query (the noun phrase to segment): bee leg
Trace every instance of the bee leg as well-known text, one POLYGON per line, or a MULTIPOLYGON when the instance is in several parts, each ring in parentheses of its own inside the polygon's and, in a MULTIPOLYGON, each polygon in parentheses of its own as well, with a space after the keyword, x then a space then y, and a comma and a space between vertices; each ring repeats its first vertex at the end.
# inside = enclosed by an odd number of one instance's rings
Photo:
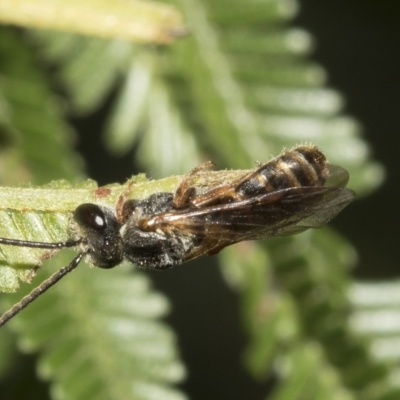
POLYGON ((185 262, 206 254, 211 256, 216 254, 220 252, 224 248, 227 246, 236 243, 226 240, 222 240, 215 243, 215 239, 208 239, 204 238, 200 245, 197 247, 195 247, 186 255, 184 260, 185 262))
POLYGON ((176 190, 173 202, 174 207, 178 209, 183 208, 191 204, 196 195, 196 190, 194 186, 193 188, 192 181, 193 177, 201 171, 211 168, 214 164, 212 161, 208 161, 201 164, 197 167, 192 170, 188 175, 186 175, 176 190))
POLYGON ((237 189, 241 185, 258 176, 259 172, 258 168, 247 173, 236 181, 229 184, 222 185, 218 187, 212 189, 196 197, 192 200, 191 204, 196 207, 202 207, 215 205, 223 203, 227 203, 235 201, 240 201, 244 199, 244 196, 237 189))
POLYGON ((234 242, 230 241, 220 241, 220 242, 207 252, 206 254, 211 256, 214 255, 218 254, 221 250, 230 245, 234 244, 234 242))
POLYGON ((128 196, 132 189, 132 185, 133 187, 135 183, 136 182, 132 181, 130 181, 126 189, 119 195, 116 206, 116 217, 118 222, 122 224, 123 223, 125 218, 126 218, 124 207, 124 205, 128 196))

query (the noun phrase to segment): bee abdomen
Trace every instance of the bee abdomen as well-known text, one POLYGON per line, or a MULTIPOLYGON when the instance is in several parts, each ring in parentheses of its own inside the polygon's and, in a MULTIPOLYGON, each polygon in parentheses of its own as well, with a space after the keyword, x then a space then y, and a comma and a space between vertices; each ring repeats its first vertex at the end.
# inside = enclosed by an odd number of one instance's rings
POLYGON ((237 190, 242 196, 248 197, 292 187, 298 187, 323 186, 327 178, 328 174, 327 162, 325 157, 317 147, 313 146, 302 145, 294 149, 285 152, 276 158, 261 166, 255 170, 251 177, 240 184, 237 190))

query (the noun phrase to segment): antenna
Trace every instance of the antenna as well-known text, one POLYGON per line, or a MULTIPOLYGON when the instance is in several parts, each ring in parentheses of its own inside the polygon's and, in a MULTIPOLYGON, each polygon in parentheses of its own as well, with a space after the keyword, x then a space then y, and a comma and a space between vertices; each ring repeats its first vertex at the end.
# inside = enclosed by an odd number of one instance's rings
MULTIPOLYGON (((76 268, 82 259, 88 252, 81 252, 66 266, 62 268, 34 289, 0 317, 0 328, 4 325, 32 302, 45 292, 67 274, 76 268)), ((73 247, 79 244, 82 240, 53 243, 26 241, 15 239, 0 238, 0 244, 7 245, 24 247, 48 249, 57 249, 73 247)))

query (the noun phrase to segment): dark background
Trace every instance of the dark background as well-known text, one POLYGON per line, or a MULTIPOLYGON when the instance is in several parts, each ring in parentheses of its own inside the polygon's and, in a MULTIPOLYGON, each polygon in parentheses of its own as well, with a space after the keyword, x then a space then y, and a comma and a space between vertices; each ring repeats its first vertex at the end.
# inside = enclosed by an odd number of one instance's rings
MULTIPOLYGON (((317 48, 312 57, 327 70, 329 77, 329 86, 341 92, 347 100, 345 112, 359 120, 365 128, 365 137, 373 150, 373 156, 385 166, 388 178, 380 189, 365 199, 360 199, 333 222, 336 228, 355 245, 359 252, 360 263, 353 273, 358 278, 387 278, 399 276, 397 243, 399 224, 397 207, 400 202, 398 155, 400 151, 399 129, 400 83, 400 6, 397 1, 358 0, 301 0, 302 8, 294 24, 309 31, 316 38, 317 48)), ((173 305, 173 311, 169 319, 179 336, 179 345, 190 374, 183 387, 192 400, 227 400, 260 399, 265 397, 268 382, 256 383, 249 377, 242 366, 240 357, 246 345, 246 338, 240 326, 238 298, 223 282, 214 259, 206 257, 166 273, 149 273, 154 280, 156 287, 166 293, 173 305)), ((80 134, 79 150, 86 157, 89 176, 102 184, 117 181, 121 182, 136 172, 132 166, 131 155, 122 159, 112 159, 100 145, 98 138, 103 120, 95 117, 74 121, 80 134)), ((25 363, 33 364, 30 357, 24 357, 25 363)))
POLYGON ((334 223, 340 230, 358 249, 360 258, 359 266, 354 272, 357 277, 368 278, 388 278, 400 275, 398 258, 399 214, 397 207, 400 203, 400 170, 399 166, 400 142, 399 131, 400 102, 400 3, 396 1, 357 1, 331 0, 327 1, 303 0, 301 12, 296 23, 308 30, 316 37, 318 46, 312 57, 325 67, 330 77, 329 85, 343 94, 347 101, 345 112, 359 120, 364 128, 366 140, 370 143, 374 157, 385 166, 387 177, 381 188, 368 197, 356 203, 346 212, 352 215, 351 219, 346 217, 337 219, 334 223))
MULTIPOLYGON (((335 227, 356 246, 359 252, 359 265, 353 272, 357 278, 387 278, 399 276, 397 243, 399 222, 397 206, 400 202, 398 158, 400 151, 399 129, 400 83, 400 7, 397 1, 303 0, 301 10, 294 24, 309 31, 316 38, 317 48, 312 57, 327 70, 329 77, 329 86, 341 92, 347 101, 345 112, 359 120, 365 128, 365 138, 371 145, 373 156, 385 166, 387 173, 386 181, 380 189, 368 197, 358 201, 344 212, 343 216, 334 221, 335 227)), ((178 267, 167 273, 150 273, 157 287, 168 295, 173 305, 173 311, 169 319, 177 331, 181 351, 191 374, 183 386, 192 400, 207 399, 227 399, 231 400, 260 399, 264 397, 268 383, 255 383, 246 373, 241 365, 240 357, 246 344, 246 338, 240 327, 238 299, 224 284, 212 258, 204 258, 183 267, 178 267)), ((101 183, 116 181, 122 182, 133 173, 130 155, 124 159, 112 160, 102 148, 94 149, 101 121, 90 119, 76 122, 81 135, 80 149, 87 159, 89 175, 101 183)))

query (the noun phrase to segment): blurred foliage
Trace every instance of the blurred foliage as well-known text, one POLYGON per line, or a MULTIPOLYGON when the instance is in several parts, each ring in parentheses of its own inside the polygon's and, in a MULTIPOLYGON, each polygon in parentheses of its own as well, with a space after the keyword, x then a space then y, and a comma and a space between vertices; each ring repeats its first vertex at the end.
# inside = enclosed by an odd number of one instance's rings
POLYGON ((91 35, 108 38, 118 37, 139 42, 152 43, 168 43, 183 33, 182 18, 178 11, 171 6, 149 1, 123 0, 115 0, 111 2, 104 0, 60 0, 56 2, 49 0, 3 0, 0 5, 0 19, 3 23, 48 30, 54 29, 74 33, 91 35))
MULTIPOLYGON (((288 26, 298 7, 296 0, 247 1, 231 0, 179 0, 172 5, 183 13, 190 34, 169 47, 141 46, 111 35, 110 39, 76 35, 77 30, 65 28, 61 21, 58 29, 69 33, 1 28, 0 35, 0 177, 3 186, 25 182, 42 183, 62 177, 76 183, 84 176, 80 157, 73 150, 74 134, 66 116, 84 116, 96 111, 107 101, 112 102, 102 134, 106 148, 118 155, 134 152, 135 161, 154 176, 186 173, 202 160, 212 158, 221 167, 250 168, 255 160, 264 161, 296 143, 311 142, 321 147, 332 163, 348 168, 351 178, 350 185, 360 196, 371 191, 383 180, 382 167, 371 159, 369 145, 362 139, 360 126, 353 118, 341 114, 343 100, 337 92, 327 88, 325 70, 308 59, 314 44, 308 32, 288 26)), ((265 398, 276 400, 325 400, 335 399, 387 400, 400 398, 398 356, 386 350, 398 339, 398 331, 387 325, 375 330, 362 323, 365 311, 370 319, 378 310, 364 310, 361 293, 377 293, 376 299, 389 288, 384 286, 352 284, 347 270, 356 263, 355 250, 329 228, 316 232, 307 232, 295 237, 271 240, 264 244, 242 243, 222 251, 220 259, 226 281, 240 294, 243 324, 250 339, 244 363, 256 379, 265 379, 274 374, 277 382, 265 398), (361 311, 352 313, 353 305, 361 311)), ((57 399, 180 399, 186 396, 170 386, 184 378, 184 369, 177 357, 174 335, 159 319, 169 310, 166 299, 149 287, 148 279, 140 273, 121 268, 110 271, 89 270, 83 266, 27 309, 7 326, 14 334, 20 350, 38 353, 38 374, 51 382, 51 397, 57 399)), ((1 331, 8 354, 1 359, 0 374, 13 362, 12 339, 1 331)), ((398 305, 395 296, 380 305, 379 312, 397 311, 398 305)), ((6 309, 22 295, 3 295, 2 309, 6 309)), ((53 228, 51 224, 36 228, 44 236, 53 228)), ((72 258, 60 254, 58 268, 72 258)), ((40 276, 50 273, 50 263, 46 262, 40 276)), ((58 30, 57 20, 42 28, 58 30)), ((31 270, 18 274, 28 280, 31 270)))

